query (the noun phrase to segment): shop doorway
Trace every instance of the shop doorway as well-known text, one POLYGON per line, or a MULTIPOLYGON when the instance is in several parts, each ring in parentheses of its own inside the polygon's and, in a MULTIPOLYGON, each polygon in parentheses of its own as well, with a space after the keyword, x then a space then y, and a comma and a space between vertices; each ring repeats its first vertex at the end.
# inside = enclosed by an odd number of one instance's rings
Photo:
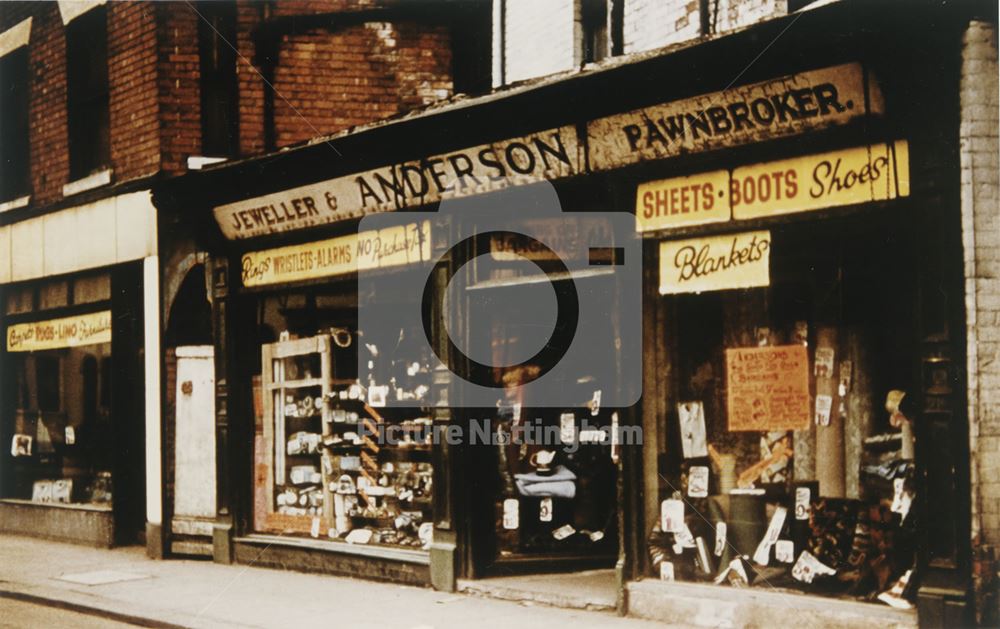
POLYGON ((166 480, 171 552, 176 554, 212 556, 211 534, 216 508, 215 459, 214 350, 211 326, 211 307, 208 301, 204 265, 196 264, 188 271, 175 296, 163 337, 166 367, 165 404, 167 435, 164 450, 168 455, 166 480))

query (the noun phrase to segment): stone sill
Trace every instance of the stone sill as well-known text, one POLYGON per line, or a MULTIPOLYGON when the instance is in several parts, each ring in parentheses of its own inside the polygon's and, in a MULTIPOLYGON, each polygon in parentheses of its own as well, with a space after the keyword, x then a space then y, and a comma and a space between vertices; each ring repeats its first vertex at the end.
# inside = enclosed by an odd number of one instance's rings
POLYGON ((62 187, 62 193, 64 197, 70 196, 107 185, 111 183, 113 174, 113 169, 107 168, 105 169, 68 183, 62 187))
POLYGON ((112 512, 112 507, 107 505, 84 503, 66 503, 40 502, 24 499, 7 498, 5 499, 0 499, 0 503, 31 506, 31 507, 46 508, 64 509, 88 511, 106 513, 112 512))
POLYGON ((277 535, 253 534, 233 539, 235 543, 272 545, 277 546, 286 546, 320 551, 354 555, 424 565, 430 565, 430 553, 425 550, 415 550, 372 545, 351 544, 344 542, 288 537, 277 535))

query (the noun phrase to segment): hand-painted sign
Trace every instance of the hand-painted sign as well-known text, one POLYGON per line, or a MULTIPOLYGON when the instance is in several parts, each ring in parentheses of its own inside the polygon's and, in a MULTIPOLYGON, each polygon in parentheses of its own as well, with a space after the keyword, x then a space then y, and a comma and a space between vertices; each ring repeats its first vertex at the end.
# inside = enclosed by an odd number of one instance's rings
POLYGON ((675 241, 665 241, 660 244, 660 280, 659 293, 672 294, 765 286, 769 285, 769 262, 771 243, 771 236, 768 230, 675 241))
POLYGON ((7 352, 24 352, 84 346, 112 342, 111 321, 111 310, 99 312, 38 322, 15 324, 8 327, 7 334, 7 352))
POLYGON ((641 232, 676 227, 728 221, 731 217, 728 189, 730 180, 728 171, 721 170, 697 175, 655 181, 642 184, 638 187, 636 202, 636 219, 637 231, 641 232))
POLYGON ((794 430, 807 428, 811 417, 809 382, 809 363, 807 349, 803 344, 781 346, 726 349, 727 393, 727 410, 729 431, 757 431, 794 430))
POLYGON ((683 226, 726 221, 731 218, 737 220, 759 218, 908 196, 910 192, 908 144, 904 139, 890 143, 870 145, 740 167, 730 172, 718 171, 640 184, 637 190, 636 205, 637 231, 646 232, 683 226))
POLYGON ((247 253, 242 258, 242 283, 249 287, 296 281, 347 274, 361 270, 396 266, 429 260, 431 248, 430 235, 431 231, 430 220, 422 222, 347 235, 312 243, 289 246, 247 253))
POLYGON ((902 140, 892 143, 866 146, 789 159, 734 169, 730 186, 731 201, 734 219, 749 219, 875 201, 888 200, 909 195, 909 163, 907 142, 902 140))
POLYGON ((582 171, 582 157, 575 128, 568 126, 469 148, 420 160, 397 164, 333 179, 215 208, 215 217, 224 235, 230 239, 240 239, 335 222, 376 212, 398 210, 498 190, 507 187, 572 176, 582 171))
POLYGON ((830 126, 844 124, 867 113, 880 114, 884 108, 880 92, 873 81, 866 83, 862 65, 853 63, 806 72, 610 116, 588 123, 587 134, 590 167, 595 170, 605 170, 643 161, 787 136, 830 126))

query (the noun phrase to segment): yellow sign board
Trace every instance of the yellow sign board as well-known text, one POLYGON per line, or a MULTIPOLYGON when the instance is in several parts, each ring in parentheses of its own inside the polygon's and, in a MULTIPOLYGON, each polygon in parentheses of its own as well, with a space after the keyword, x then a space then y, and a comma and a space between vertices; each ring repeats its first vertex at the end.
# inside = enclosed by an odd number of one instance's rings
POLYGON ((888 200, 909 195, 909 163, 907 141, 901 140, 892 143, 865 146, 738 168, 733 171, 730 187, 730 200, 734 219, 751 219, 873 201, 888 200))
POLYGON ((613 115, 586 123, 590 167, 597 172, 645 161, 671 157, 683 154, 764 141, 845 124, 869 114, 881 114, 885 108, 878 85, 857 62, 777 78, 613 115))
POLYGON ((756 287, 769 285, 769 263, 771 244, 771 234, 767 230, 700 238, 660 242, 660 280, 659 293, 664 294, 673 294, 756 287))
POLYGON ((26 352, 110 343, 112 339, 111 322, 111 310, 38 322, 15 324, 8 327, 7 334, 7 352, 26 352))
POLYGON ((337 237, 321 241, 247 253, 242 258, 242 279, 244 286, 250 287, 348 274, 362 270, 404 265, 429 260, 431 248, 430 235, 431 230, 430 221, 396 226, 337 237))
POLYGON ((690 176, 674 178, 644 183, 638 187, 636 199, 636 231, 643 232, 667 228, 729 221, 731 217, 728 189, 729 185, 729 171, 722 170, 690 176))

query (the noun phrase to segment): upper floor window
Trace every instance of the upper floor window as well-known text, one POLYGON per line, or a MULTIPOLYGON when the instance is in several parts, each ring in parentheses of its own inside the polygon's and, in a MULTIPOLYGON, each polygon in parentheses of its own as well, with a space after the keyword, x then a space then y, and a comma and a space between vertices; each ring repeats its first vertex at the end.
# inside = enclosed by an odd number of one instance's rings
POLYGON ((235 2, 204 1, 197 3, 197 10, 200 14, 198 36, 201 80, 202 153, 207 156, 228 157, 236 155, 238 134, 237 119, 237 56, 234 48, 236 35, 236 6, 235 2))
POLYGON ((609 19, 608 0, 580 0, 582 40, 582 63, 590 63, 598 61, 609 55, 608 19, 609 19))
POLYGON ((79 16, 67 25, 66 34, 67 74, 70 179, 76 180, 106 168, 110 165, 110 129, 106 6, 99 6, 79 16))
POLYGON ((22 45, 0 57, 0 202, 9 201, 27 195, 30 189, 29 146, 29 75, 28 71, 29 53, 28 47, 22 45))

